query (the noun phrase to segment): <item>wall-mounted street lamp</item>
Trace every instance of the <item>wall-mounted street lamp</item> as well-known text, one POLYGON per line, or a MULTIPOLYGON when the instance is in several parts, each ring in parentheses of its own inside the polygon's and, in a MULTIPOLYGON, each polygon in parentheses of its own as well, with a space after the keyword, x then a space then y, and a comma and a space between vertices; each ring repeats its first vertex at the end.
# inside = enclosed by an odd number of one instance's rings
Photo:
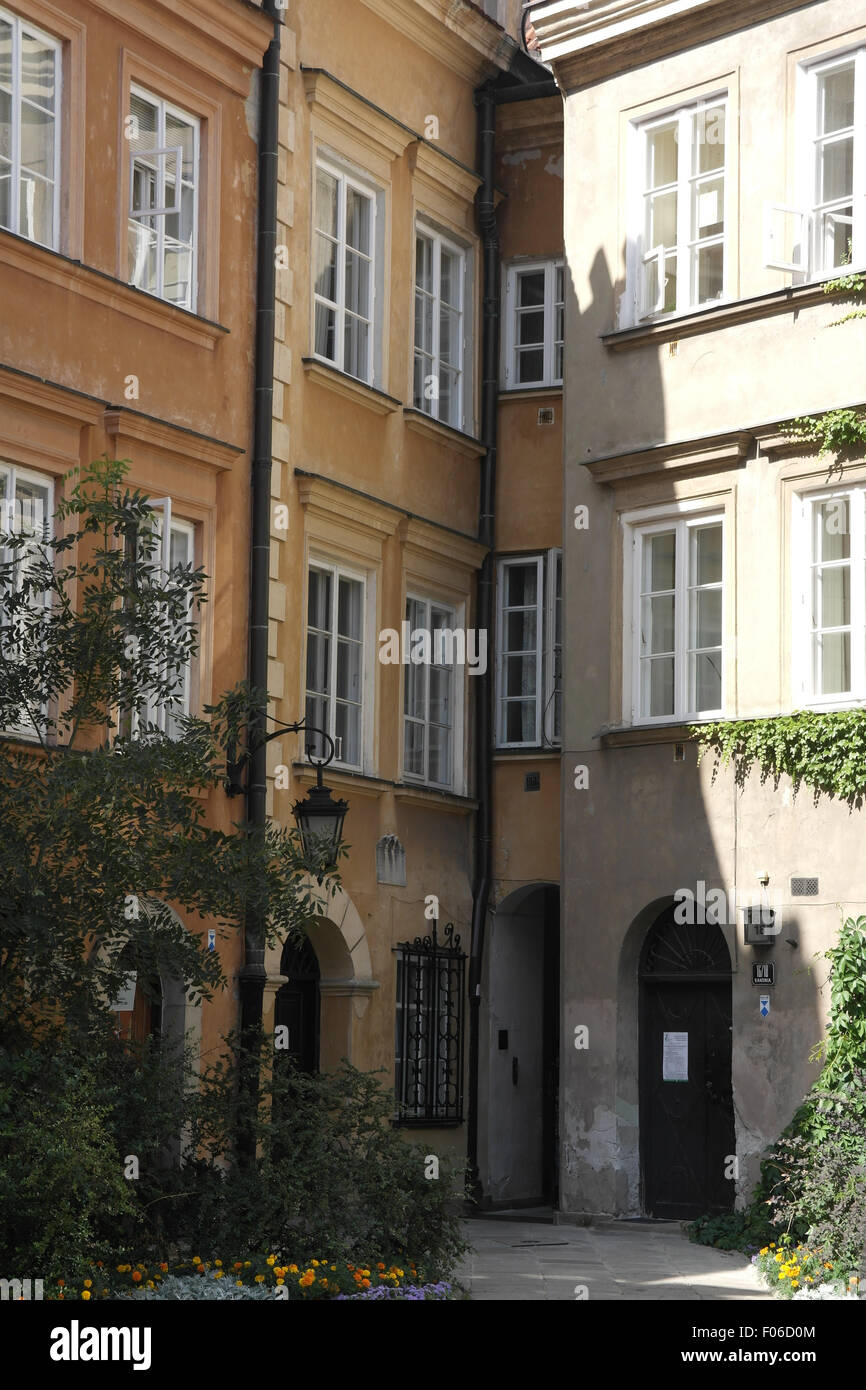
MULTIPOLYGON (((323 784, 322 771, 335 757, 335 744, 333 738, 323 730, 307 725, 305 719, 289 724, 283 724, 268 734, 256 736, 255 748, 259 748, 284 733, 297 733, 303 731, 317 735, 327 742, 329 749, 326 757, 318 758, 313 755, 311 743, 306 746, 307 757, 317 770, 317 783, 302 800, 296 802, 292 809, 300 833, 306 859, 312 860, 315 850, 324 849, 327 853, 326 862, 330 865, 336 864, 342 839, 343 823, 348 810, 348 803, 342 799, 334 800, 330 789, 323 784)), ((235 739, 228 741, 225 790, 228 796, 243 794, 247 789, 241 780, 243 761, 237 757, 235 739)))

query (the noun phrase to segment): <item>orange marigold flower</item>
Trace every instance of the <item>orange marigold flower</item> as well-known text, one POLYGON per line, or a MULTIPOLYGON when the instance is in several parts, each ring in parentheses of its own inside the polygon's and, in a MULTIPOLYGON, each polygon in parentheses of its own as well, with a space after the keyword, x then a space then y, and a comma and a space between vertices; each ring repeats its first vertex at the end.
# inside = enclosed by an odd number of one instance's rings
POLYGON ((81 1295, 81 1298, 86 1301, 91 1298, 91 1294, 89 1289, 84 1289, 81 1295))
POLYGON ((367 1288, 371 1288, 371 1282, 369 1278, 365 1278, 361 1281, 362 1283, 362 1287, 367 1288))
POLYGON ((142 1275, 140 1271, 134 1270, 132 1273, 132 1280, 137 1283, 141 1281, 142 1275))

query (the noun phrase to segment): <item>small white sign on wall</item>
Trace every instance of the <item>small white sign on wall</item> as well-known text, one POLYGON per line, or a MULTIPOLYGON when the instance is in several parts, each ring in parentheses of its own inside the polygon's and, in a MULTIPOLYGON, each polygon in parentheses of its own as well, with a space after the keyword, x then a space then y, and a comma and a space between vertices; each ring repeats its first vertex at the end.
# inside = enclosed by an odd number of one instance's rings
POLYGON ((687 1082, 689 1078, 688 1073, 688 1032, 663 1032, 663 1081, 687 1082))
POLYGON ((112 1011, 125 1012, 133 1011, 134 1006, 137 972, 131 972, 127 976, 116 997, 110 1006, 112 1011))

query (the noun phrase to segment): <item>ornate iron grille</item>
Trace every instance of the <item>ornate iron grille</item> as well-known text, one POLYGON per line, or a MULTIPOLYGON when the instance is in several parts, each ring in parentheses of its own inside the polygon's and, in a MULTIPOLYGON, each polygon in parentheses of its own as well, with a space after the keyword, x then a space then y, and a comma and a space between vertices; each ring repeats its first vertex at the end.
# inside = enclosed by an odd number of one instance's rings
POLYGON ((400 1122, 408 1124, 454 1124, 462 1122, 463 1088, 464 998, 465 954, 450 922, 444 929, 444 943, 438 940, 435 920, 431 935, 398 944, 396 1035, 395 1039, 396 1089, 400 1122))

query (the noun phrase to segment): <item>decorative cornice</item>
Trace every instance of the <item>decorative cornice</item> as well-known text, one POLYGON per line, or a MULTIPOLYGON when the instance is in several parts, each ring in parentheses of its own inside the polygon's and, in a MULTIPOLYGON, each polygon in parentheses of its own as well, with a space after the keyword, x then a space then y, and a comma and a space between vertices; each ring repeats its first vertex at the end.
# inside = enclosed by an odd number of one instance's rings
POLYGON ((485 452, 485 446, 480 440, 464 432, 433 419, 424 412, 412 407, 403 406, 404 421, 408 429, 447 447, 449 451, 470 459, 481 457, 485 452))
POLYGON ((331 520, 338 519, 342 525, 348 524, 378 537, 393 535, 399 523, 399 516, 392 510, 376 501, 343 487, 334 481, 320 475, 300 475, 296 473, 299 501, 305 509, 331 520))
POLYGON ((480 176, 426 143, 420 141, 410 147, 408 155, 409 168, 418 186, 425 191, 432 200, 434 207, 439 204, 454 222, 474 233, 474 201, 476 192, 482 181, 480 176))
POLYGON ((439 560, 445 560, 470 572, 475 572, 480 566, 487 552, 487 547, 480 542, 443 529, 428 522, 406 517, 400 524, 398 532, 405 551, 414 552, 427 558, 434 557, 439 560))
POLYGON ((314 381, 363 406, 378 415, 386 415, 399 409, 401 402, 378 389, 370 386, 315 358, 303 357, 302 363, 306 375, 314 381))
POLYGON ((198 463, 219 471, 230 469, 238 457, 244 453, 243 448, 202 434, 182 426, 120 407, 113 407, 104 413, 104 427, 108 435, 117 439, 133 439, 185 462, 198 463))
POLYGON ((361 0, 366 7, 458 75, 476 85, 484 78, 494 75, 498 69, 507 70, 518 48, 516 41, 506 34, 476 6, 463 0, 361 0))
POLYGON ((511 151, 551 147, 561 148, 564 140, 564 114, 561 96, 557 95, 555 101, 551 96, 530 101, 497 106, 497 156, 511 151))
POLYGON ((90 0, 91 4, 138 34, 158 43, 171 52, 181 54, 185 62, 214 78, 245 99, 249 93, 249 70, 261 67, 263 56, 273 36, 273 21, 252 3, 244 3, 240 0, 147 0, 90 0))
POLYGON ((748 429, 734 432, 722 433, 696 440, 660 444, 643 449, 587 462, 585 466, 597 481, 608 483, 629 480, 640 475, 661 473, 680 476, 707 474, 742 466, 754 437, 748 429))
POLYGON ((786 287, 748 298, 708 307, 677 316, 599 335, 606 349, 619 352, 644 346, 651 342, 665 343, 788 312, 797 312, 805 307, 829 302, 822 282, 793 287, 786 287))
POLYGON ((532 21, 545 62, 552 64, 558 84, 567 92, 616 74, 646 64, 803 6, 805 0, 549 0, 532 9, 532 21))
POLYGON ((303 79, 306 98, 312 109, 350 129, 353 135, 369 146, 375 154, 389 162, 400 156, 416 137, 408 128, 322 69, 303 68, 303 79))

